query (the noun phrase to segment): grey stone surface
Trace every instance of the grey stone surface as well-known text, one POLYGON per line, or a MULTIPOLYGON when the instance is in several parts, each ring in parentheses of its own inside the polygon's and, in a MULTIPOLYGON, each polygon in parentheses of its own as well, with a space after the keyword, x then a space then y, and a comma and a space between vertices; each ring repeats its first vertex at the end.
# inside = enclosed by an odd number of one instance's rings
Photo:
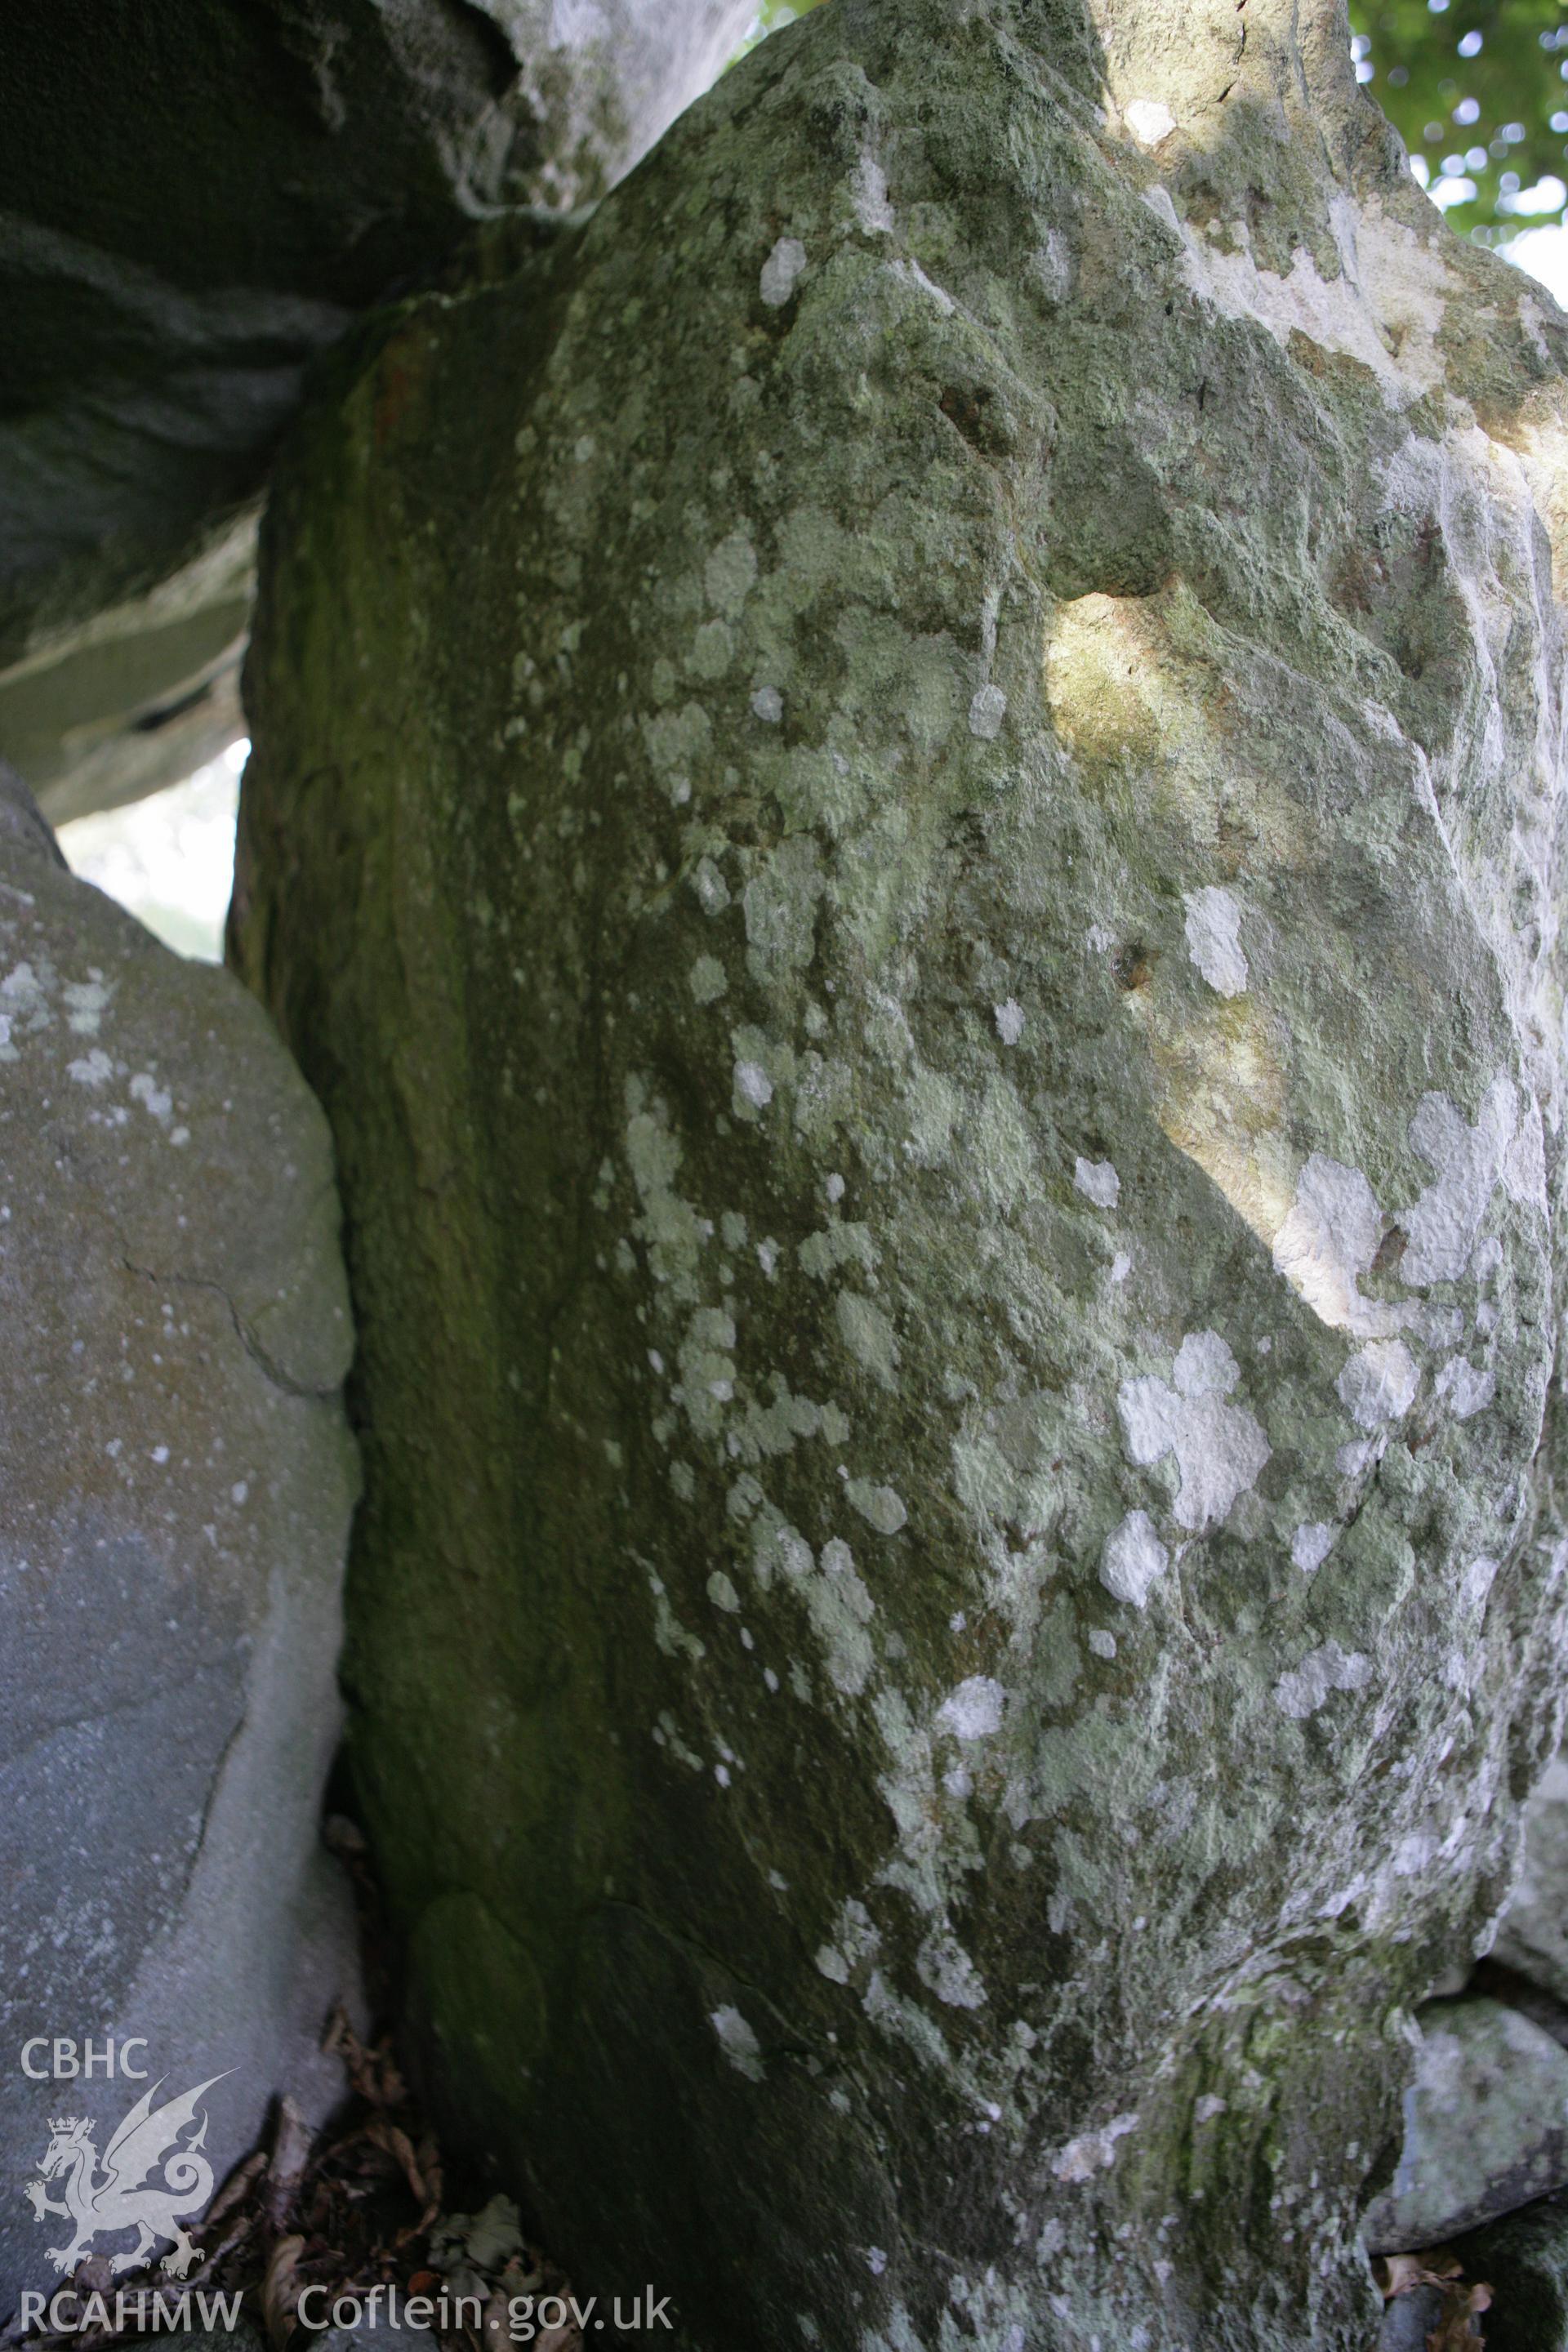
POLYGON ((7 26, 6 137, 0 150, 0 290, 8 326, 0 360, 0 750, 28 776, 56 822, 178 780, 238 732, 237 662, 248 604, 253 502, 279 432, 297 405, 305 368, 367 302, 437 272, 479 222, 521 205, 558 213, 602 195, 715 73, 746 26, 749 0, 198 0, 178 8, 53 0, 7 26))
POLYGON ((1558 1439, 1562 563, 1564 321, 1529 281, 1447 233, 1352 74, 1337 8, 1226 0, 839 0, 759 48, 576 233, 513 281, 400 308, 293 442, 268 520, 235 948, 321 1092, 341 1148, 369 1435, 349 1651, 357 1769, 414 1976, 410 2025, 454 2142, 503 2154, 585 2286, 670 2291, 692 2346, 816 2344, 836 2352, 1366 2352, 1380 2322, 1357 2225, 1397 2155, 1411 2011, 1480 1947, 1507 1892, 1520 1800, 1556 1745, 1564 1677, 1558 1439))
POLYGON ((1392 2299, 1386 2305, 1376 2352, 1428 2352, 1428 2336, 1442 2317, 1442 2290, 1429 2286, 1419 2286, 1392 2299))
POLYGON ((1501 1919, 1493 1957, 1542 1987, 1561 2002, 1568 2002, 1568 1759, 1559 1754, 1539 1782, 1525 1811, 1522 1860, 1520 1874, 1501 1919))
MULTIPOLYGON (((22 2199, 61 2115, 91 2118, 98 2158, 146 2084, 96 2073, 32 2080, 23 2064, 49 2073, 56 2043, 142 2038, 141 2063, 171 2098, 221 2074, 206 2098, 204 2158, 218 2179, 258 2134, 269 2096, 285 2088, 319 2116, 341 2092, 340 2073, 316 2048, 331 2001, 357 1996, 353 1921, 345 1890, 317 1843, 317 1806, 337 1734, 341 1573, 357 1472, 338 1393, 351 1348, 329 1140, 321 1117, 260 1011, 226 974, 174 958, 100 893, 70 877, 14 776, 0 776, 0 2305, 55 2281, 46 2251, 71 2241, 68 2221, 36 2217, 22 2199)), ((91 2248, 116 2256, 135 2242, 118 2236, 91 2248)))
MULTIPOLYGON (((0 677, 0 740, 12 763, 33 782, 50 822, 56 824, 142 797, 192 774, 245 732, 238 684, 255 582, 256 505, 251 503, 214 528, 174 574, 61 632, 47 632, 0 677)), ((81 500, 82 491, 64 483, 51 515, 58 524, 81 500)))
POLYGON ((1442 2003, 1424 2011, 1415 2078, 1405 2093, 1403 2148, 1391 2187, 1368 2210, 1363 2230, 1374 2252, 1412 2251, 1437 2244, 1568 2183, 1568 2052, 1528 2019, 1506 2006, 1481 1997, 1442 2003))

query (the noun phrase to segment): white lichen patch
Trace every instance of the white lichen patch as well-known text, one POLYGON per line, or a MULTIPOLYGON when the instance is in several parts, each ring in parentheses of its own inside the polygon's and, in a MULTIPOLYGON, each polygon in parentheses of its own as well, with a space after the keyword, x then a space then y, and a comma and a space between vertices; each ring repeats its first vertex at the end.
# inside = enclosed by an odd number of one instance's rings
POLYGON ((655 1284, 668 1285, 676 1299, 689 1301, 697 1295, 697 1270, 709 1229, 697 1209, 676 1192, 675 1181, 681 1160, 680 1146, 668 1129, 665 1106, 657 1099, 649 1103, 644 1083, 634 1076, 626 1081, 626 1152, 642 1212, 633 1229, 647 1249, 655 1284))
POLYGON ((948 1696, 937 1712, 937 1723, 961 1741, 971 1742, 996 1734, 1002 1727, 1005 1700, 1004 1687, 992 1677, 974 1675, 962 1682, 948 1696))
POLYGON ((741 2012, 732 2006, 723 2006, 712 2012, 710 2021, 717 2035, 721 2051, 728 2063, 750 2081, 759 2084, 765 2079, 765 2070, 759 2041, 753 2029, 741 2012))
POLYGON ((968 722, 971 735, 984 740, 994 740, 999 736, 1006 710, 1006 697, 1003 689, 993 684, 986 684, 976 690, 971 700, 968 722))
MULTIPOLYGON (((1477 1612, 1483 1611, 1499 1570, 1500 1562, 1493 1558, 1482 1556, 1469 1563, 1461 1580, 1461 1599, 1467 1608, 1477 1612)), ((1561 1765, 1554 1765, 1552 1769, 1561 1769, 1561 1765)))
POLYGON ((1292 1537, 1290 1550, 1293 1564, 1305 1574, 1314 1573, 1330 1553, 1339 1532, 1337 1526, 1329 1522, 1304 1522, 1297 1527, 1292 1537))
POLYGON ((1026 1017, 1022 1008, 1016 1000, 1010 998, 994 1007, 994 1019, 997 1034, 1005 1045, 1014 1045, 1018 1043, 1024 1032, 1026 1017))
POLYGON ((1371 1677, 1371 1662, 1364 1654, 1345 1652, 1338 1642, 1331 1639, 1307 1654, 1297 1668, 1283 1675, 1274 1686, 1275 1704, 1285 1716, 1298 1719, 1307 1718, 1323 1706, 1332 1692, 1354 1691, 1364 1687, 1371 1677))
POLYGON ((1079 1155, 1075 1160, 1074 1187, 1099 1208, 1115 1210, 1120 1201, 1121 1183, 1118 1172, 1110 1160, 1092 1161, 1079 1155))
POLYGON ((647 1580, 655 1608, 655 1640, 661 1653, 669 1657, 687 1656, 694 1664, 700 1664, 706 1655, 706 1645, 684 1626, 676 1615, 664 1582, 656 1573, 648 1571, 647 1580))
POLYGON ((984 1984, 967 1952, 963 1948, 951 1927, 945 1921, 928 1934, 916 1955, 916 1969, 921 1981, 947 2005, 973 2010, 984 2006, 987 1997, 984 1984))
POLYGON ((1411 1144, 1436 1171, 1435 1180, 1399 1220, 1408 1237, 1400 1269, 1401 1279, 1415 1286, 1459 1279, 1466 1274, 1496 1186, 1503 1173, 1519 1122, 1519 1101, 1510 1080, 1500 1072, 1488 1090, 1476 1126, 1470 1127, 1447 1094, 1430 1093, 1424 1097, 1408 1129, 1411 1144))
POLYGON ((679 710, 662 710, 643 723, 643 736, 652 766, 676 805, 681 805, 690 799, 692 775, 706 755, 711 738, 711 721, 701 703, 691 701, 679 710))
POLYGON ((714 918, 722 913, 731 904, 731 892, 722 874, 711 858, 705 856, 699 860, 689 875, 690 884, 705 914, 714 918))
POLYGON ((858 160, 852 182, 852 204, 856 219, 862 231, 868 235, 889 234, 895 228, 895 217, 889 197, 885 172, 874 153, 863 152, 858 160))
POLYGON ((889 1318, 871 1300, 858 1292, 843 1291, 837 1300, 837 1321, 846 1347, 866 1370, 884 1388, 893 1389, 900 1354, 889 1318))
POLYGON ((800 239, 780 236, 768 255, 760 273, 759 292, 762 301, 770 308, 782 308, 790 299, 807 262, 805 248, 800 239))
POLYGON ((1114 1598, 1140 1609, 1145 1608, 1153 1583, 1166 1571, 1171 1558, 1148 1513, 1138 1509, 1126 1515, 1105 1542, 1100 1568, 1100 1580, 1114 1598))
POLYGON ((816 844, 808 838, 789 838, 773 847, 762 869, 748 881, 742 897, 751 970, 762 981, 808 966, 815 950, 815 909, 824 886, 816 844))
POLYGON ((845 1493, 851 1505, 878 1532, 891 1536, 900 1531, 907 1522, 908 1511, 903 1500, 892 1486, 853 1477, 846 1483, 845 1493))
POLYGON ((695 959, 689 976, 689 982, 692 995, 698 1003, 705 1005, 715 1002, 724 994, 728 983, 723 967, 712 955, 703 954, 695 959))
POLYGON ((1190 959, 1208 985, 1222 996, 1230 997, 1244 993, 1248 984, 1248 966, 1238 938, 1242 909, 1233 896, 1222 887, 1210 887, 1183 895, 1186 910, 1184 932, 1190 959))
POLYGON ((61 993, 67 1008, 68 1026, 74 1034, 91 1036, 98 1034, 104 1011, 108 1008, 113 991, 100 976, 94 975, 85 982, 66 982, 61 993))
POLYGON ((868 1274, 875 1273, 879 1258, 868 1225, 858 1221, 838 1221, 808 1235, 796 1248, 801 1267, 815 1279, 826 1281, 839 1268, 856 1265, 868 1274))
POLYGON ((1152 148, 1170 136, 1175 128, 1175 120, 1169 106, 1162 100, 1138 99, 1131 101, 1123 110, 1123 117, 1134 138, 1145 148, 1152 148))
POLYGON ((1336 1392, 1359 1427, 1371 1432, 1404 1416, 1414 1401, 1419 1385, 1419 1370, 1403 1340, 1373 1340, 1350 1357, 1336 1381, 1336 1392))
POLYGON ((880 1935, 865 1905, 857 1898, 847 1898, 841 1906, 833 1943, 820 1948, 815 1958, 815 1967, 830 1981, 847 1985, 857 1971, 862 1971, 873 1964, 880 1948, 880 1935))
POLYGON ((1411 229, 1360 215, 1358 234, 1339 239, 1341 268, 1326 278, 1305 244, 1293 250, 1288 273, 1259 267, 1254 256, 1249 224, 1241 216, 1225 223, 1225 236, 1197 237, 1180 217, 1166 187, 1146 190, 1144 199, 1181 243, 1184 278, 1194 293, 1226 317, 1256 320, 1285 348, 1292 333, 1357 360, 1376 377, 1390 405, 1395 407, 1441 385, 1445 363, 1436 341, 1443 323, 1444 294, 1456 285, 1436 250, 1425 248, 1411 229))
MULTIPOLYGON (((731 531, 728 539, 721 539, 703 567, 703 587, 708 593, 708 602, 729 621, 739 621, 742 606, 757 583, 757 551, 743 531, 731 531)), ((704 725, 702 740, 708 740, 708 724, 704 725)))
POLYGON ((885 265, 887 275, 902 286, 913 290, 921 297, 933 304, 942 315, 951 318, 959 308, 952 297, 929 276, 918 260, 911 258, 892 261, 885 265))
POLYGON ((32 1017, 32 1025, 41 1027, 48 1025, 52 1019, 47 1002, 47 986, 55 977, 53 968, 46 963, 42 976, 29 961, 22 960, 0 981, 0 1000, 12 1020, 24 1013, 32 1017))
POLYGON ((1370 1271, 1384 1235, 1385 1220, 1371 1184, 1363 1172, 1321 1153, 1311 1154, 1298 1177, 1293 1202, 1273 1240, 1275 1267, 1325 1324, 1363 1339, 1390 1337, 1409 1320, 1409 1305, 1386 1305, 1363 1297, 1359 1279, 1370 1271))
POLYGON ((829 1682, 845 1696, 858 1696, 866 1687, 874 1670, 875 1657, 868 1629, 876 1609, 869 1590, 855 1570, 848 1547, 836 1538, 824 1547, 819 1570, 803 1580, 801 1587, 813 1629, 821 1648, 829 1682))
POLYGON ((1485 1410, 1493 1402, 1496 1390, 1496 1374, 1489 1368, 1478 1368, 1461 1354, 1449 1359, 1439 1369, 1433 1382, 1436 1397, 1445 1402, 1457 1419, 1467 1420, 1485 1410))
POLYGON ((172 1114, 173 1099, 171 1092, 159 1085, 153 1074, 144 1071, 136 1074, 130 1079, 129 1091, 132 1098, 140 1102, 151 1116, 162 1125, 166 1125, 172 1114))
POLYGON ((1182 1478, 1173 1510, 1179 1526, 1193 1531, 1224 1520, 1239 1495, 1252 1487, 1272 1452, 1261 1427, 1250 1412, 1224 1402, 1241 1376, 1227 1343, 1212 1330, 1185 1336, 1174 1362, 1171 1384, 1148 1375, 1123 1381, 1117 1401, 1128 1457, 1139 1466, 1150 1466, 1173 1454, 1182 1478))
POLYGON ((1087 2133, 1068 2143, 1052 2162, 1053 2176, 1065 2182, 1080 2182, 1090 2179, 1096 2171, 1109 2168, 1115 2161, 1117 2141, 1137 2127, 1140 2118, 1135 2111, 1117 2116, 1100 2130, 1087 2133))

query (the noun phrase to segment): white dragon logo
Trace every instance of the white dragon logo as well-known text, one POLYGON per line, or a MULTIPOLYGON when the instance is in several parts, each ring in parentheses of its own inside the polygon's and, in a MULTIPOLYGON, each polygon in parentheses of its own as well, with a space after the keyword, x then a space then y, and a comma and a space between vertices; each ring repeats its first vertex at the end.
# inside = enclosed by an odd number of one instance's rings
POLYGON ((212 2167, 200 2151, 205 2140, 206 2116, 186 2148, 176 2147, 179 2136, 197 2116, 199 2100, 221 2074, 153 2111, 152 2103, 162 2083, 145 2092, 118 2126, 100 2162, 89 2117, 50 2118, 50 2138, 37 2178, 24 2188, 37 2220, 56 2214, 74 2223, 74 2234, 68 2244, 48 2250, 48 2259, 61 2273, 72 2270, 97 2236, 136 2229, 136 2246, 110 2260, 110 2273, 117 2274, 143 2264, 156 2242, 171 2238, 174 2248, 161 2262, 162 2271, 182 2279, 203 2257, 176 2217, 198 2212, 209 2200, 214 2184, 212 2167), (45 2185, 53 2179, 63 2181, 63 2201, 49 2197, 45 2185))

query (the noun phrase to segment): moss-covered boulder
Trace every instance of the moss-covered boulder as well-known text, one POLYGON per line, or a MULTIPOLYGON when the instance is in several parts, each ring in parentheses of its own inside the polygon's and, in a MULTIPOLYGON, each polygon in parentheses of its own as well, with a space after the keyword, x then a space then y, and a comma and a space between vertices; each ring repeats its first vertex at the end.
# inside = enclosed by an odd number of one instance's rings
POLYGON ((517 2169, 586 2283, 673 2293, 688 2343, 719 2347, 1356 2347, 1377 2331, 1357 2217, 1393 2170, 1415 2002, 1472 1951, 1505 1895, 1516 1803, 1554 1742, 1563 1554, 1550 1478, 1561 1002, 1556 958, 1563 320, 1524 279, 1447 234, 1352 75, 1334 6, 839 0, 757 51, 532 275, 391 316, 297 437, 268 525, 234 945, 329 1107, 348 1198, 368 1480, 350 1604, 357 1767, 413 1971, 412 2021, 455 2126, 517 2169))

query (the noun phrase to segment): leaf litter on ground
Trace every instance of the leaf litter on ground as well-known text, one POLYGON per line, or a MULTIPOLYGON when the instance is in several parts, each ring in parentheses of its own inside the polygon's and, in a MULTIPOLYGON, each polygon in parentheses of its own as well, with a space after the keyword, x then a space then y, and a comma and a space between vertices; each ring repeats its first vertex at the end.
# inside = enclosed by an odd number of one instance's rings
POLYGON ((1479 2315, 1492 2306, 1493 2290, 1488 2283, 1464 2281, 1462 2263, 1444 2246, 1412 2253, 1398 2253, 1374 2260, 1373 2275, 1385 2303, 1424 2288, 1436 2289, 1443 2298, 1436 2326, 1426 2335, 1426 2352, 1484 2352, 1485 2339, 1478 2324, 1479 2315))
MULTIPOLYGON (((156 2266, 115 2277, 106 2255, 89 2256, 58 2289, 100 2294, 112 2315, 118 2295, 138 2318, 122 2329, 95 2325, 64 2333, 11 2324, 0 2342, 37 2352, 92 2352, 175 2329, 188 2294, 239 2293, 243 2315, 262 2331, 272 2352, 303 2352, 317 2336, 297 2315, 300 2296, 310 2285, 323 2287, 328 2310, 342 2296, 362 2303, 376 2286, 435 2302, 438 2316, 430 2332, 445 2352, 513 2352, 508 2306, 517 2297, 571 2299, 567 2276, 526 2242, 514 2202, 494 2196, 476 2215, 447 2211, 443 2158, 398 2066, 391 2033, 363 2042, 341 2004, 330 2017, 322 2046, 345 2070, 346 2100, 318 2132, 288 2097, 276 2104, 263 2143, 229 2171, 202 2221, 189 2231, 202 2259, 184 2280, 167 2279, 156 2266), (461 2295, 479 2325, 442 2327, 440 2305, 455 2314, 461 2295)), ((324 1825, 325 1842, 349 1873, 359 1911, 366 1991, 383 2015, 395 2005, 379 1898, 363 1837, 353 1822, 332 1815, 324 1825)), ((572 2323, 531 2333, 527 2352, 581 2352, 580 2330, 572 2323)), ((616 2340, 595 2332, 595 2352, 616 2340)))
MULTIPOLYGON (((252 2152, 228 2174, 203 2221, 190 2231, 203 2259, 185 2280, 165 2279, 156 2268, 114 2278, 104 2256, 89 2257, 68 2282, 82 2297, 98 2291, 113 2312, 117 2294, 140 2318, 123 2329, 100 2325, 59 2334, 42 2329, 14 2337, 35 2352, 94 2352, 170 2327, 190 2291, 240 2293, 243 2313, 263 2330, 271 2352, 302 2352, 313 2335, 298 2319, 299 2298, 310 2285, 325 2288, 315 2307, 346 2297, 362 2302, 375 2285, 436 2303, 438 2317, 430 2331, 447 2352, 512 2352, 509 2306, 517 2296, 571 2298, 567 2278, 525 2241, 515 2203, 498 2195, 474 2215, 446 2211, 444 2168, 437 2143, 416 2112, 388 2038, 362 2042, 342 2008, 334 2011, 323 2045, 343 2063, 349 2087, 347 2104, 318 2134, 288 2098, 278 2103, 268 2145, 252 2152), (439 2305, 457 2314, 461 2297, 479 2325, 441 2328, 439 2305)), ((580 2331, 572 2322, 531 2335, 529 2352, 580 2352, 580 2331)))

